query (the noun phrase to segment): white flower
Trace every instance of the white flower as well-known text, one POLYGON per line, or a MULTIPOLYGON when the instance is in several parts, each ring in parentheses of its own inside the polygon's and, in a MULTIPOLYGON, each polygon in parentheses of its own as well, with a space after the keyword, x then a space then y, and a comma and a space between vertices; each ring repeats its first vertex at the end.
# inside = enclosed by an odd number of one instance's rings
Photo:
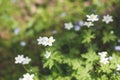
POLYGON ((21 80, 34 80, 33 77, 34 79, 34 74, 31 74, 27 73, 23 75, 23 79, 21 80))
POLYGON ((42 45, 47 46, 48 45, 47 40, 48 42, 48 37, 43 37, 42 40, 42 45))
POLYGON ((50 38, 46 37, 39 37, 38 40, 37 38, 38 44, 41 44, 45 46, 52 46, 52 43, 56 40, 51 36, 50 38))
POLYGON ((32 60, 31 59, 27 57, 23 58, 25 57, 22 55, 17 55, 19 56, 15 57, 15 64, 21 63, 19 64, 30 64, 28 63, 32 60))
POLYGON ((38 43, 38 44, 42 44, 44 41, 42 37, 40 37, 37 39, 38 43))
POLYGON ((84 25, 88 27, 89 29, 89 27, 95 25, 91 22, 84 22, 84 25))
POLYGON ((100 20, 98 19, 98 15, 92 14, 91 15, 87 15, 87 21, 91 21, 92 22, 100 20))
POLYGON ((107 53, 108 52, 105 51, 97 53, 101 56, 99 57, 106 57, 107 53))
POLYGON ((101 57, 100 62, 101 63, 105 64, 109 63, 108 59, 109 60, 108 58, 101 57))
POLYGON ((100 63, 106 64, 110 62, 109 61, 113 59, 113 57, 111 56, 107 57, 107 52, 105 51, 101 52, 98 53, 98 54, 100 57, 100 63))
POLYGON ((30 64, 28 63, 32 60, 31 59, 27 57, 25 58, 24 59, 22 64, 30 64))
POLYGON ((52 37, 48 38, 47 43, 48 46, 52 46, 52 43, 56 40, 51 36, 52 37))
POLYGON ((40 37, 37 39, 38 43, 38 44, 42 44, 42 45, 46 46, 46 41, 49 39, 46 37, 40 37))
POLYGON ((19 56, 15 57, 15 64, 22 63, 24 60, 24 56, 22 55, 17 55, 19 56))
POLYGON ((23 78, 19 78, 19 80, 23 80, 23 78))
POLYGON ((113 57, 111 56, 108 57, 109 60, 113 60, 113 57))
POLYGON ((105 16, 104 15, 102 21, 106 23, 107 24, 111 22, 113 22, 112 16, 108 15, 105 16))
POLYGON ((117 69, 115 70, 120 71, 120 64, 117 64, 117 69))
POLYGON ((50 58, 51 52, 46 51, 46 54, 44 55, 46 59, 47 58, 48 60, 49 56, 50 58))
POLYGON ((26 42, 25 41, 22 41, 21 40, 20 45, 24 47, 26 44, 26 42))
POLYGON ((72 27, 73 29, 73 24, 71 22, 63 24, 65 25, 65 29, 70 30, 72 27))

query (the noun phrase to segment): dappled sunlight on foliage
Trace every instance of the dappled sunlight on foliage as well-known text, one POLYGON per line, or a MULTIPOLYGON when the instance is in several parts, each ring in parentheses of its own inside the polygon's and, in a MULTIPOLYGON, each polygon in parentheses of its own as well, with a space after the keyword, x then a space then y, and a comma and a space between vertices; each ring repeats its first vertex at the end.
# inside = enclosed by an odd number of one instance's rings
POLYGON ((120 18, 119 13, 120 15, 120 9, 119 0, 0 0, 0 46, 0 55, 1 53, 0 62, 1 60, 0 69, 0 80, 119 80, 120 76, 120 33, 120 18))

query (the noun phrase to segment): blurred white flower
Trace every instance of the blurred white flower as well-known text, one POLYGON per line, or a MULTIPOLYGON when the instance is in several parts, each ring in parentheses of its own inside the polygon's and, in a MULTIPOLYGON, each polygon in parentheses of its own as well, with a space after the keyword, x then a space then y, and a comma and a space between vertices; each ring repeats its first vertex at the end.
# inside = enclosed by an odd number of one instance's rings
POLYGON ((30 64, 28 63, 32 60, 30 58, 26 57, 25 57, 22 64, 30 64))
POLYGON ((50 57, 51 53, 52 52, 46 51, 46 54, 44 55, 46 59, 47 58, 48 59, 50 57))
POLYGON ((91 21, 92 22, 100 20, 98 19, 98 15, 92 14, 90 15, 86 15, 87 17, 87 21, 91 21))
POLYGON ((23 78, 19 78, 19 80, 23 80, 23 78))
POLYGON ((22 63, 23 63, 24 59, 24 56, 22 55, 17 55, 19 56, 15 57, 15 64, 22 63))
POLYGON ((115 70, 120 71, 120 64, 117 64, 117 69, 115 70))
POLYGON ((108 15, 105 16, 104 15, 102 21, 106 23, 107 24, 111 22, 113 22, 112 16, 108 15))
POLYGON ((91 22, 84 22, 84 25, 88 27, 88 28, 92 26, 93 26, 95 25, 91 22))
POLYGON ((109 61, 113 59, 113 57, 111 56, 107 57, 107 52, 105 51, 101 52, 98 53, 98 54, 100 57, 100 63, 106 64, 110 62, 109 61))
POLYGON ((20 44, 22 47, 26 46, 26 42, 25 41, 21 41, 20 44))
POLYGON ((100 59, 100 63, 106 64, 109 63, 109 59, 107 58, 101 57, 100 59))
POLYGON ((108 57, 109 60, 113 60, 113 57, 111 56, 108 57))
POLYGON ((101 56, 99 57, 106 57, 107 53, 108 52, 105 51, 97 53, 101 56))
POLYGON ((120 43, 120 39, 118 39, 119 44, 120 43))
POLYGON ((40 44, 41 44, 45 46, 52 46, 52 44, 55 40, 52 36, 51 37, 47 38, 49 37, 39 37, 37 40, 39 45, 40 44))
POLYGON ((34 80, 34 74, 31 74, 27 73, 23 75, 23 79, 21 80, 34 80))
POLYGON ((111 29, 110 34, 114 34, 114 31, 112 30, 111 29))
POLYGON ((63 24, 65 25, 65 29, 70 30, 72 27, 73 29, 73 24, 71 22, 63 24))

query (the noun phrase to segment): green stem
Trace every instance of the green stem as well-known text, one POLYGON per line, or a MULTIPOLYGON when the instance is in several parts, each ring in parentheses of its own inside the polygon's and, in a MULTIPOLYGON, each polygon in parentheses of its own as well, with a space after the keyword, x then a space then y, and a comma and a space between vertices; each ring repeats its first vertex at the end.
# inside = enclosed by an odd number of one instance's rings
POLYGON ((23 65, 23 67, 28 73, 27 67, 26 69, 25 65, 23 65))

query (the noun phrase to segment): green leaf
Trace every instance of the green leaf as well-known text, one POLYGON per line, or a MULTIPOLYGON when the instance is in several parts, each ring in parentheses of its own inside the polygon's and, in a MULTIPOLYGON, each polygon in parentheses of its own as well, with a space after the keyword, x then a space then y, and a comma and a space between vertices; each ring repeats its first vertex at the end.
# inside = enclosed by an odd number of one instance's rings
POLYGON ((57 62, 62 63, 62 59, 63 57, 59 52, 55 51, 56 52, 52 53, 51 58, 52 59, 57 62))
POLYGON ((78 59, 74 59, 70 61, 72 62, 71 63, 74 70, 76 70, 80 68, 81 64, 81 63, 78 59))
POLYGON ((95 37, 95 35, 94 33, 93 35, 91 30, 86 31, 88 30, 85 30, 83 36, 82 44, 83 43, 90 43, 92 39, 96 38, 95 37))
POLYGON ((88 62, 93 62, 99 59, 99 57, 94 51, 90 50, 87 52, 89 53, 83 54, 82 55, 83 58, 87 59, 88 62))
POLYGON ((113 32, 108 32, 104 31, 103 36, 103 38, 102 39, 104 44, 111 41, 115 41, 116 37, 117 38, 114 34, 113 32))
POLYGON ((49 59, 45 64, 44 62, 43 68, 49 67, 50 70, 53 66, 54 64, 54 61, 51 59, 49 59))
POLYGON ((110 67, 109 64, 101 64, 101 65, 100 69, 104 72, 109 74, 109 73, 113 72, 112 71, 110 67))
POLYGON ((34 73, 39 72, 39 68, 36 66, 37 67, 32 67, 29 69, 29 73, 30 72, 34 73))
POLYGON ((102 75, 101 78, 101 80, 108 80, 108 79, 106 75, 102 75))

